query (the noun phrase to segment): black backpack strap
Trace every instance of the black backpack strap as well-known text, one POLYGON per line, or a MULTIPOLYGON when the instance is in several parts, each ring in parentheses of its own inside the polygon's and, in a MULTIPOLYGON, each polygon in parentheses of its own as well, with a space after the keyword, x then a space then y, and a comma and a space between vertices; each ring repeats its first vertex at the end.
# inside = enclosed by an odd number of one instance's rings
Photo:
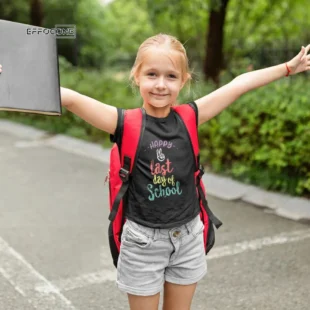
POLYGON ((120 151, 121 147, 121 143, 123 132, 123 125, 125 110, 120 108, 117 108, 117 112, 118 116, 117 121, 117 126, 114 134, 110 134, 110 142, 115 143, 116 143, 120 151))
MULTIPOLYGON (((199 174, 197 177, 197 186, 200 198, 207 213, 211 221, 215 226, 218 229, 222 224, 222 223, 213 213, 209 207, 203 190, 200 183, 202 176, 204 173, 204 168, 199 162, 199 174)), ((199 155, 198 157, 198 162, 199 160, 199 155)))
POLYGON ((129 178, 131 163, 131 158, 130 158, 126 156, 124 159, 124 163, 123 167, 119 170, 119 175, 123 182, 121 187, 115 199, 109 216, 109 220, 112 221, 114 220, 118 210, 120 203, 121 200, 124 196, 128 189, 129 185, 129 178))

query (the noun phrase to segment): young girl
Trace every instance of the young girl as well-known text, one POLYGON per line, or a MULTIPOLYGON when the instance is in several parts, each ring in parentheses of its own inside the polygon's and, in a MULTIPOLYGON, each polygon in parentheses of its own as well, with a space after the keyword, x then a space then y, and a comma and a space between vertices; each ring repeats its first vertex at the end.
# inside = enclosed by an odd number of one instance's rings
MULTIPOLYGON (((186 52, 182 44, 174 37, 163 33, 149 38, 140 47, 130 77, 139 90, 143 100, 143 107, 147 115, 141 150, 128 194, 127 220, 123 228, 122 242, 117 269, 117 284, 119 289, 127 293, 131 310, 152 310, 158 309, 161 288, 164 288, 164 310, 189 310, 197 283, 203 278, 207 270, 202 231, 203 225, 199 216, 199 207, 196 193, 194 178, 188 177, 194 174, 195 165, 192 159, 190 145, 187 134, 170 106, 177 104, 177 98, 180 91, 191 78, 186 52), (169 186, 174 186, 173 195, 165 196, 160 194, 159 184, 153 184, 154 166, 160 164, 161 182, 169 182, 169 186)), ((196 112, 199 126, 214 117, 245 93, 286 76, 310 70, 310 45, 302 48, 298 55, 288 62, 275 66, 242 74, 228 84, 190 104, 196 112)), ((92 125, 111 134, 114 142, 121 142, 120 121, 121 110, 65 88, 61 88, 61 97, 62 105, 92 125)))

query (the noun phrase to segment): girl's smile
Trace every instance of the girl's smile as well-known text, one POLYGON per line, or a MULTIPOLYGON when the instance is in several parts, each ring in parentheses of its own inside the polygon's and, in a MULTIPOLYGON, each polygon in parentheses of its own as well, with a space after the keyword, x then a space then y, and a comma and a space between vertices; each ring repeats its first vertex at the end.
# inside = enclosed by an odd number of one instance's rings
POLYGON ((167 94, 159 94, 151 93, 153 96, 158 97, 164 97, 169 95, 167 94))

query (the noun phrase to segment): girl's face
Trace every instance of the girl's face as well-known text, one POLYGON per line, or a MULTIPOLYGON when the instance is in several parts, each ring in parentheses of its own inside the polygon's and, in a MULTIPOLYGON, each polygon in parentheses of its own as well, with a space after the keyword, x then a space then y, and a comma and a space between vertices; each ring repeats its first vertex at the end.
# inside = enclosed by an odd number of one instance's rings
POLYGON ((179 93, 184 84, 182 80, 181 70, 179 65, 180 57, 179 52, 171 51, 168 53, 166 49, 160 48, 152 48, 146 56, 135 79, 140 89, 140 93, 144 101, 143 106, 146 110, 147 113, 160 117, 167 115, 170 110, 170 106, 176 103, 176 100, 179 93))

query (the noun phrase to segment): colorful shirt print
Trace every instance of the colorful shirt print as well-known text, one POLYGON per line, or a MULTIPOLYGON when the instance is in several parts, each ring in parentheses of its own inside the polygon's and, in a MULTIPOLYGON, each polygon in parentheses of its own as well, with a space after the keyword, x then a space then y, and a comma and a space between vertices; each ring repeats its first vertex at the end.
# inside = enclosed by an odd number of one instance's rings
POLYGON ((154 158, 156 155, 156 158, 152 159, 150 163, 150 172, 152 176, 152 183, 147 185, 147 189, 149 192, 148 198, 151 202, 160 197, 168 197, 172 195, 181 195, 182 191, 180 188, 180 182, 175 179, 173 163, 165 155, 165 150, 171 149, 174 143, 163 140, 156 140, 150 142, 150 149, 153 150, 154 158))

